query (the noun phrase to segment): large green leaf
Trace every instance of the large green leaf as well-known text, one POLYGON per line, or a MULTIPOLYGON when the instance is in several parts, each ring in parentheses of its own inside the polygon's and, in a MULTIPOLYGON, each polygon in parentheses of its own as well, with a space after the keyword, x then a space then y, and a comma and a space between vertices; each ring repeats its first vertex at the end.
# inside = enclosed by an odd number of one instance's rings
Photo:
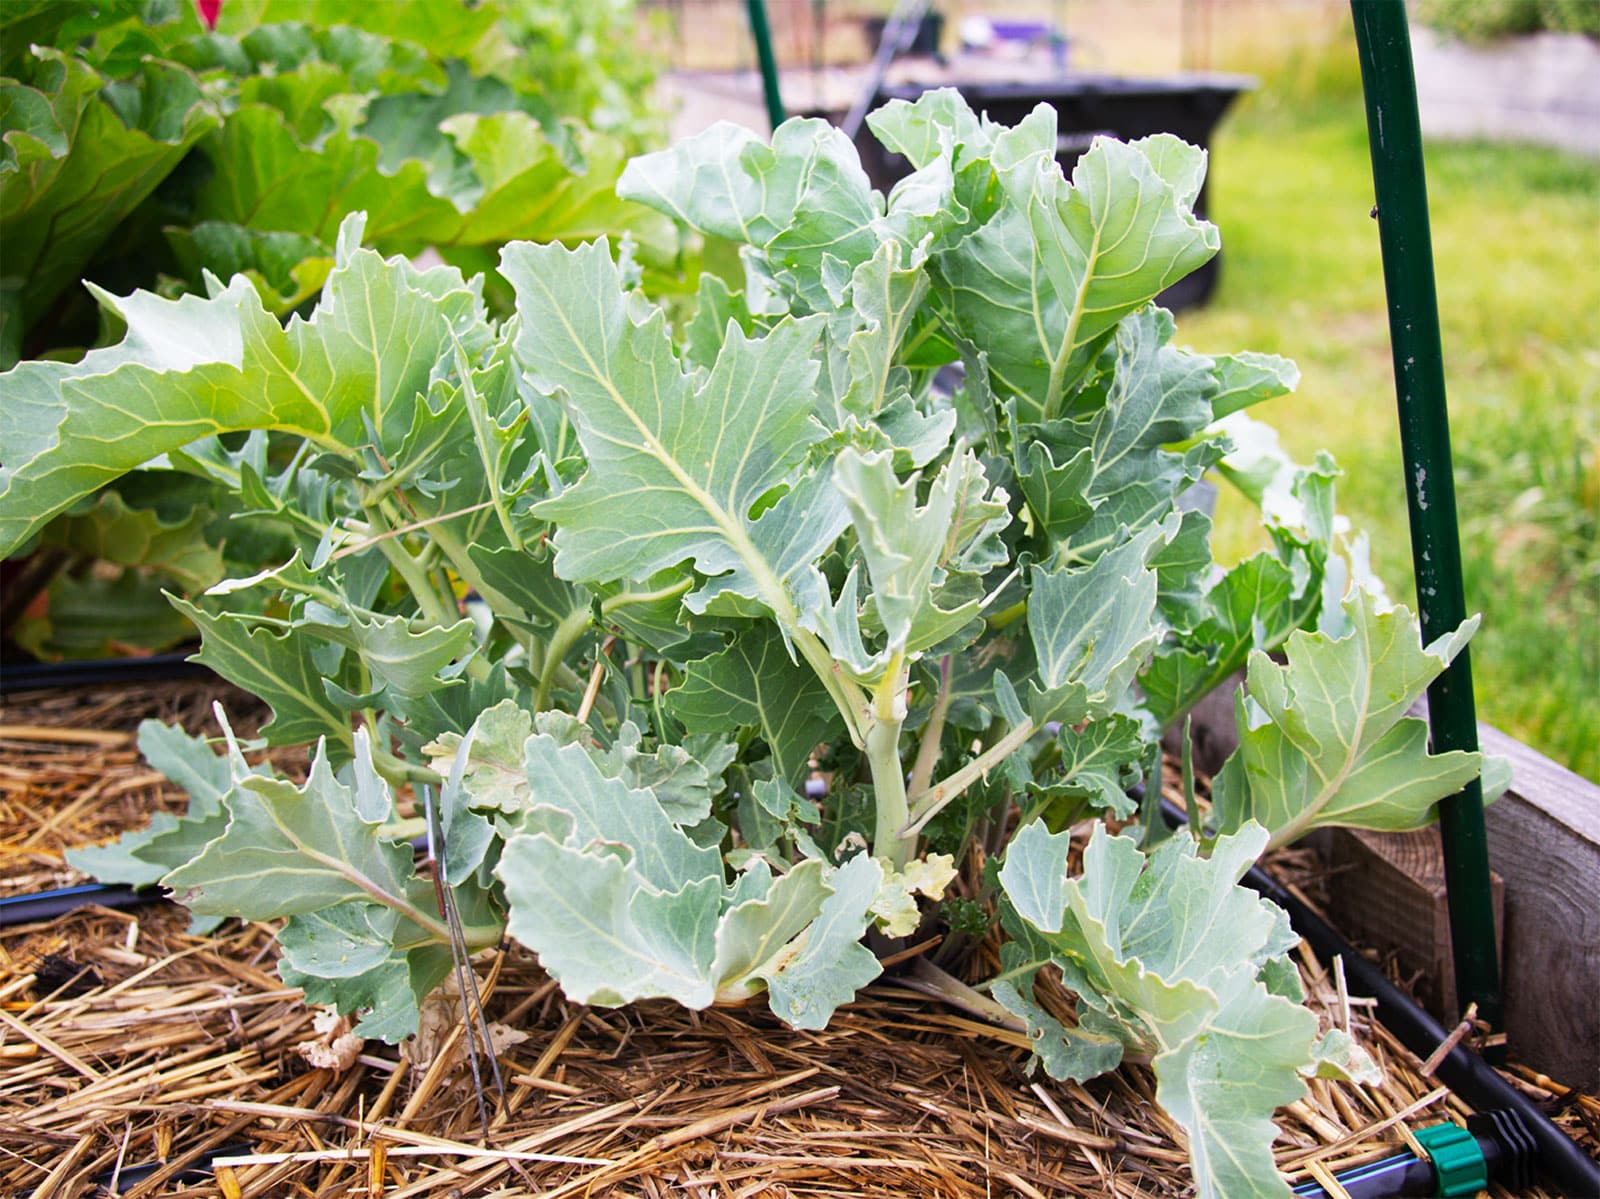
POLYGON ((103 492, 95 501, 64 513, 43 530, 40 546, 60 549, 118 565, 148 567, 172 578, 188 593, 199 593, 220 581, 226 568, 221 551, 207 541, 206 529, 214 514, 207 508, 192 509, 184 518, 169 522, 151 509, 130 507, 118 492, 103 492))
POLYGON ((1164 526, 1152 526, 1084 567, 1065 567, 1052 571, 1034 567, 1026 619, 1038 661, 1038 682, 1031 685, 1030 705, 1035 721, 1058 720, 1069 723, 1110 712, 1123 701, 1141 664, 1159 639, 1160 627, 1156 613, 1157 576, 1146 564, 1163 535, 1170 531, 1164 526))
POLYGON ((878 868, 832 871, 816 861, 801 864, 775 881, 763 865, 728 887, 718 849, 700 846, 674 822, 652 792, 607 775, 583 747, 537 732, 525 742, 528 793, 496 868, 510 905, 508 930, 536 952, 544 966, 574 1001, 613 1006, 662 995, 694 1008, 745 997, 767 983, 774 1012, 801 1027, 814 1027, 876 972, 876 962, 859 943, 882 877, 878 868), (861 970, 862 953, 873 965, 871 973, 861 970))
POLYGON ((702 232, 762 249, 770 272, 788 281, 796 296, 813 311, 831 307, 823 280, 825 260, 832 258, 849 270, 870 258, 879 244, 869 225, 882 213, 882 200, 872 189, 850 140, 823 120, 798 118, 784 122, 774 132, 769 146, 743 127, 722 121, 669 150, 634 158, 618 180, 618 194, 652 207, 702 232))
POLYGON ((517 244, 506 251, 501 269, 516 289, 521 323, 516 342, 517 359, 537 387, 559 398, 585 450, 589 470, 576 485, 536 510, 558 526, 556 570, 576 581, 641 580, 686 560, 713 581, 685 601, 700 609, 718 592, 757 600, 791 629, 797 624, 794 587, 814 577, 814 562, 844 527, 844 507, 822 477, 795 478, 807 446, 823 434, 811 417, 817 367, 811 353, 819 329, 814 321, 787 321, 755 341, 733 329, 708 377, 686 375, 671 345, 664 311, 652 309, 642 322, 635 322, 605 241, 578 249, 517 244), (790 490, 757 515, 758 505, 781 486, 790 490))
MULTIPOLYGON (((348 901, 375 902, 406 915, 419 912, 413 896, 423 893, 413 876, 411 847, 380 835, 382 817, 364 813, 362 788, 347 786, 336 778, 326 753, 319 747, 303 787, 269 776, 238 776, 222 803, 230 815, 226 834, 207 845, 199 856, 167 875, 163 881, 192 910, 212 914, 269 918, 316 912, 348 901)), ((357 736, 357 754, 368 762, 366 787, 387 787, 370 774, 369 743, 364 729, 357 736)), ((367 802, 381 812, 384 804, 367 802)))
MULTIPOLYGON (((104 845, 67 850, 67 864, 93 876, 101 882, 143 886, 154 884, 169 872, 197 857, 207 843, 224 833, 228 817, 222 801, 232 788, 234 768, 226 756, 215 753, 205 741, 153 720, 145 720, 138 727, 138 745, 147 763, 184 789, 191 802, 183 818, 157 812, 146 829, 129 832, 104 845)), ((258 768, 251 773, 266 773, 258 768)))
POLYGON ((1382 608, 1376 598, 1356 588, 1342 605, 1350 629, 1342 637, 1300 632, 1289 637, 1281 667, 1258 650, 1250 655, 1246 691, 1236 698, 1240 744, 1214 782, 1213 795, 1218 826, 1229 832, 1252 820, 1270 830, 1273 845, 1288 844, 1314 828, 1335 824, 1398 831, 1431 823, 1434 805, 1479 775, 1485 764, 1483 755, 1458 751, 1429 754, 1427 725, 1405 712, 1463 648, 1477 626, 1476 617, 1424 646, 1415 617, 1404 607, 1382 608))
POLYGON ((7 462, 0 469, 0 553, 11 553, 50 517, 128 471, 200 439, 227 432, 269 428, 307 438, 333 453, 353 454, 350 447, 367 441, 366 429, 406 431, 435 368, 482 318, 481 302, 454 271, 442 268, 421 275, 406 263, 357 249, 362 221, 353 216, 340 231, 340 264, 329 278, 327 294, 312 319, 282 326, 263 309, 254 286, 239 278, 211 299, 185 297, 171 302, 143 292, 103 301, 125 321, 129 332, 120 344, 88 353, 79 363, 27 362, 5 375, 7 402, 0 410, 0 440, 7 446, 7 462))
POLYGON ((1152 1055, 1159 1101, 1187 1131, 1196 1191, 1203 1197, 1287 1196, 1290 1192, 1272 1163, 1273 1110, 1305 1095, 1302 1075, 1318 1072, 1317 1020, 1307 1009, 1269 990, 1261 975, 1277 968, 1297 941, 1282 911, 1236 883, 1268 840, 1265 830, 1251 823, 1218 841, 1209 858, 1199 857, 1192 837, 1174 837, 1145 856, 1134 841, 1096 829, 1085 852, 1082 878, 1066 876, 1071 837, 1031 824, 1014 838, 999 877, 1007 899, 1006 924, 1023 948, 1009 954, 1008 973, 1029 979, 1025 986, 996 987, 996 998, 1029 1021, 1050 1050, 1041 1058, 1058 1076, 1079 1077, 1116 1059, 1110 1041, 1152 1055), (1067 1033, 1028 999, 1032 974, 1050 963, 1079 996, 1080 1033, 1067 1033))
POLYGON ((1000 394, 1014 396, 1026 417, 1049 418, 1059 414, 1065 390, 1084 370, 1116 323, 1215 255, 1220 243, 1215 228, 1191 212, 1206 154, 1165 134, 1126 143, 1099 137, 1078 162, 1069 185, 1056 161, 1056 120, 1053 110, 1043 104, 1020 124, 995 136, 992 163, 1008 201, 999 215, 937 258, 950 302, 969 335, 988 352, 989 366, 1000 394))
POLYGON ((724 650, 687 666, 682 684, 666 694, 667 711, 691 733, 726 733, 739 728, 755 729, 771 751, 775 774, 796 787, 807 773, 807 761, 816 747, 839 733, 839 723, 825 687, 809 669, 790 660, 781 635, 769 626, 757 625, 738 631, 724 650))
POLYGON ((0 78, 0 237, 6 246, 0 325, 0 369, 9 368, 20 355, 25 327, 37 321, 61 292, 77 281, 90 258, 123 219, 175 168, 191 147, 220 120, 218 110, 195 77, 181 66, 154 61, 145 63, 132 78, 111 82, 81 60, 41 45, 26 79, 0 78))

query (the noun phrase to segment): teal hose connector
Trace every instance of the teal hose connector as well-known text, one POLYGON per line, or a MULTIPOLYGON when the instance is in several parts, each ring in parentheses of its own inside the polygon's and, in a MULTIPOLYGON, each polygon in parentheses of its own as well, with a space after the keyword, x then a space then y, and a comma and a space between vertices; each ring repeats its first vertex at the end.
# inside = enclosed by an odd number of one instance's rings
POLYGON ((1474 1195, 1488 1186, 1489 1179, 1487 1162, 1475 1136, 1465 1128, 1448 1122, 1417 1130, 1415 1138, 1426 1151, 1435 1171, 1437 1179, 1436 1195, 1442 1197, 1474 1195))

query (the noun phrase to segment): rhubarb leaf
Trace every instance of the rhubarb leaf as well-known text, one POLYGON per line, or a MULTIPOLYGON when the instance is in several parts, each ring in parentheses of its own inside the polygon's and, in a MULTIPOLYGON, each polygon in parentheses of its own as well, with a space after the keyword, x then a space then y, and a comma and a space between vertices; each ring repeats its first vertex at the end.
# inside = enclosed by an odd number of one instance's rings
POLYGON ((397 444, 406 435, 433 371, 483 318, 481 299, 448 268, 420 274, 407 263, 357 249, 362 221, 354 216, 340 230, 339 262, 314 317, 282 327, 262 307, 253 285, 240 277, 213 298, 166 301, 144 292, 102 300, 127 323, 128 333, 119 345, 91 351, 78 363, 26 362, 6 375, 8 403, 0 407, 0 435, 9 455, 0 473, 0 553, 10 553, 51 516, 125 472, 205 437, 250 429, 273 429, 307 438, 337 454, 368 440, 368 428, 397 444))
POLYGON ((133 211, 220 119, 216 104, 191 72, 170 62, 145 61, 130 79, 111 82, 82 60, 40 45, 27 62, 26 78, 0 80, 0 116, 5 130, 0 142, 0 233, 6 245, 6 275, 24 281, 0 321, 0 370, 10 367, 20 355, 25 320, 44 316, 57 296, 79 279, 87 262, 120 222, 133 211))

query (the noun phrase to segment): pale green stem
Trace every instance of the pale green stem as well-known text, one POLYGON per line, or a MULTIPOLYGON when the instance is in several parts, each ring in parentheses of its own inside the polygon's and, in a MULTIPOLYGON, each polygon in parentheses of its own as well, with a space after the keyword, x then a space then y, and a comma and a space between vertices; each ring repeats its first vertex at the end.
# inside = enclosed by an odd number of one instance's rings
POLYGON ((909 818, 904 768, 899 753, 899 739, 905 715, 905 691, 907 672, 902 655, 894 654, 873 696, 872 721, 867 731, 865 747, 873 781, 875 814, 874 853, 897 870, 904 870, 913 843, 899 834, 909 818))
POLYGON ((443 783, 443 777, 430 768, 406 762, 386 750, 374 746, 372 750, 373 765, 378 774, 393 786, 398 786, 409 782, 437 786, 443 783))
POLYGON ((403 547, 392 541, 378 542, 380 550, 389 561, 411 592, 425 618, 434 625, 445 626, 456 623, 451 613, 445 608, 431 581, 420 565, 403 547))
POLYGON ((866 736, 866 750, 873 780, 876 819, 873 848, 876 856, 885 859, 895 870, 903 870, 909 857, 911 839, 899 836, 908 819, 908 805, 898 746, 901 721, 874 720, 866 736))
POLYGON ((998 631, 1004 629, 1017 620, 1026 616, 1027 610, 1027 601, 1023 600, 985 618, 986 626, 991 630, 998 631))
MULTIPOLYGON (((400 545, 398 538, 386 537, 377 542, 378 547, 395 568, 412 593, 424 615, 438 627, 450 627, 462 619, 453 593, 444 593, 429 577, 422 564, 400 545)), ((396 514, 391 502, 386 500, 365 508, 374 527, 383 533, 391 532, 396 526, 392 518, 396 514)), ((476 681, 486 681, 491 669, 481 656, 476 654, 466 662, 465 670, 468 676, 476 681)), ((433 543, 449 555, 436 530, 432 534, 433 543)))
MULTIPOLYGON (((480 459, 485 471, 491 498, 497 518, 508 541, 513 548, 520 551, 524 548, 521 538, 511 519, 510 511, 500 484, 499 464, 488 440, 488 427, 492 419, 476 390, 469 362, 459 342, 453 335, 456 367, 480 459)), ((513 427, 518 427, 528 418, 525 408, 515 419, 513 427)))
POLYGON ((1026 1022, 983 993, 955 978, 924 957, 917 957, 911 967, 911 977, 901 979, 904 983, 997 1025, 1016 1031, 1026 1032, 1026 1022))
POLYGON ((826 646, 813 634, 799 627, 797 622, 785 625, 793 643, 823 683, 845 722, 847 732, 856 748, 866 748, 866 734, 862 727, 863 716, 870 716, 866 696, 861 686, 843 675, 826 646))
POLYGON ((940 661, 940 689, 921 736, 918 755, 914 763, 908 788, 908 799, 914 801, 931 783, 932 772, 938 760, 944 727, 951 698, 952 660, 950 655, 945 655, 940 661))
POLYGON ((426 819, 420 815, 412 818, 400 819, 380 825, 376 835, 384 840, 397 841, 410 841, 426 833, 426 819))
POLYGON ((899 835, 907 841, 914 839, 934 816, 1029 739, 1036 728, 1031 718, 1024 718, 1022 722, 1012 729, 1000 740, 962 768, 922 794, 911 813, 911 822, 905 825, 899 835))
POLYGON ((541 672, 535 699, 535 711, 542 711, 548 708, 551 691, 556 681, 558 669, 563 665, 566 657, 592 624, 592 611, 587 606, 572 610, 559 624, 547 643, 543 670, 541 672))

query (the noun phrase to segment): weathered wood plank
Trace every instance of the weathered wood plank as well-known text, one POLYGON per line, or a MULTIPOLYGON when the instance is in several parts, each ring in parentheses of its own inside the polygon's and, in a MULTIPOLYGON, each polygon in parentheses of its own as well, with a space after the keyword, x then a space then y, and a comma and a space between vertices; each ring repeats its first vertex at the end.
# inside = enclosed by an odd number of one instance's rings
MULTIPOLYGON (((1418 1000, 1447 1028, 1461 1019, 1456 992, 1443 854, 1437 830, 1429 828, 1403 833, 1379 833, 1363 830, 1334 829, 1326 856, 1330 867, 1330 908, 1337 927, 1355 943, 1394 953, 1403 976, 1420 975, 1415 987, 1418 1000)), ((1504 949, 1504 882, 1496 872, 1491 876, 1499 951, 1504 949)))
POLYGON ((1511 790, 1485 812, 1491 862, 1505 880, 1505 952, 1502 965, 1507 1030, 1513 1050, 1522 1061, 1573 1087, 1590 1092, 1600 1089, 1600 788, 1486 724, 1479 727, 1483 749, 1512 759, 1515 780, 1511 790))

